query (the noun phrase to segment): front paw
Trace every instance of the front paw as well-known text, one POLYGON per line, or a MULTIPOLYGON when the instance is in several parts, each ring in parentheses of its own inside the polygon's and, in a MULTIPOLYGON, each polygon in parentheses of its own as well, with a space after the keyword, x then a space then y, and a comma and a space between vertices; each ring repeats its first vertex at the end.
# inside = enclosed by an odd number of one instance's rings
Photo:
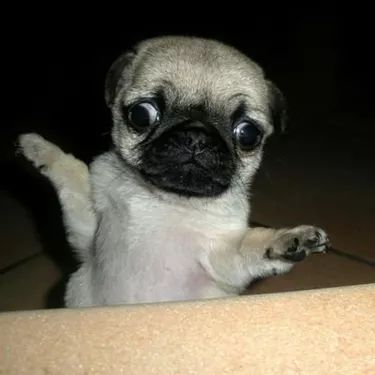
POLYGON ((265 257, 269 259, 273 259, 284 260, 292 262, 297 262, 302 260, 307 256, 313 253, 324 253, 330 246, 329 240, 327 234, 322 229, 312 226, 307 226, 303 225, 286 231, 281 233, 279 237, 275 239, 274 243, 266 250, 265 257))
POLYGON ((46 172, 63 154, 63 153, 58 147, 46 140, 38 134, 34 133, 20 135, 18 139, 18 148, 17 152, 22 154, 29 160, 33 163, 35 167, 39 169, 42 173, 46 172))

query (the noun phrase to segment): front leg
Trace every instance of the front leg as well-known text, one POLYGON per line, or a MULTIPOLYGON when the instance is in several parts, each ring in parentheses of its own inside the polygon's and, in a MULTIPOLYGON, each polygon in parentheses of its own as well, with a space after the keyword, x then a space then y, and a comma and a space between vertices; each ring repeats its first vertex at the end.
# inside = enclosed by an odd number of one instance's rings
POLYGON ((324 253, 329 245, 328 237, 322 229, 312 226, 303 225, 289 229, 250 228, 243 234, 236 234, 227 236, 218 248, 212 249, 204 256, 201 263, 206 270, 221 288, 231 293, 239 293, 249 285, 252 280, 288 272, 296 263, 313 253, 324 253))
POLYGON ((30 134, 24 134, 19 137, 19 151, 37 167, 51 182, 56 190, 62 207, 64 224, 68 235, 68 240, 79 257, 82 261, 86 258, 93 239, 96 227, 96 217, 93 208, 90 193, 89 171, 86 164, 70 155, 63 152, 60 148, 46 140, 37 134, 32 133, 30 134))

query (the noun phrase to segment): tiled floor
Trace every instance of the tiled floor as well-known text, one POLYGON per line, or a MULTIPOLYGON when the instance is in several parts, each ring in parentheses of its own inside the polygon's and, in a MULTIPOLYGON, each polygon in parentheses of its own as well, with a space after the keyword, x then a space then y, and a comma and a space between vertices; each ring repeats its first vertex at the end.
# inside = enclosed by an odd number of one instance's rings
MULTIPOLYGON (((255 282, 248 293, 263 293, 375 282, 375 265, 375 246, 374 226, 375 212, 375 176, 373 164, 375 150, 372 146, 373 130, 362 129, 354 134, 341 128, 338 120, 315 127, 307 127, 280 142, 271 142, 266 151, 266 158, 253 189, 253 211, 252 220, 262 224, 278 227, 312 223, 323 227, 329 234, 334 247, 344 252, 344 256, 333 253, 313 256, 297 265, 289 274, 255 282), (345 253, 360 257, 363 261, 346 257, 345 253)), ((34 217, 27 203, 22 204, 9 192, 1 191, 0 196, 0 311, 42 308, 58 306, 56 294, 61 295, 61 279, 64 268, 59 261, 64 255, 51 253, 48 241, 44 241, 46 233, 37 234, 34 217)), ((58 252, 69 251, 62 245, 58 252)))

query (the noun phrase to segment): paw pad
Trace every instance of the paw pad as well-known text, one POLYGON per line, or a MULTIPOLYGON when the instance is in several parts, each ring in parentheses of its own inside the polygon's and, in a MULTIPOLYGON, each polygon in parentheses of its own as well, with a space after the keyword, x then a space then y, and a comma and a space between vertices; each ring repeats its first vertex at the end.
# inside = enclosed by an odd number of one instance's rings
POLYGON ((296 262, 301 261, 306 258, 306 252, 303 250, 299 251, 295 251, 292 253, 286 252, 282 257, 287 260, 290 261, 296 262))

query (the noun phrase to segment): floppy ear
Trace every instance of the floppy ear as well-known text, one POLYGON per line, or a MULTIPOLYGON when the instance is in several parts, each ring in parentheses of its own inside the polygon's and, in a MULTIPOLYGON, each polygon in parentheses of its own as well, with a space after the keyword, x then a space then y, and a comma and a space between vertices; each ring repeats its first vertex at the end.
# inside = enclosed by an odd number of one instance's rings
POLYGON ((107 106, 111 107, 113 104, 119 89, 124 82, 125 78, 125 74, 126 68, 129 68, 136 54, 134 50, 124 53, 114 61, 109 70, 106 77, 105 84, 105 98, 107 106))
POLYGON ((286 101, 284 96, 278 87, 274 83, 267 81, 268 90, 269 98, 270 111, 273 125, 276 133, 282 134, 286 132, 287 122, 287 106, 286 101))

